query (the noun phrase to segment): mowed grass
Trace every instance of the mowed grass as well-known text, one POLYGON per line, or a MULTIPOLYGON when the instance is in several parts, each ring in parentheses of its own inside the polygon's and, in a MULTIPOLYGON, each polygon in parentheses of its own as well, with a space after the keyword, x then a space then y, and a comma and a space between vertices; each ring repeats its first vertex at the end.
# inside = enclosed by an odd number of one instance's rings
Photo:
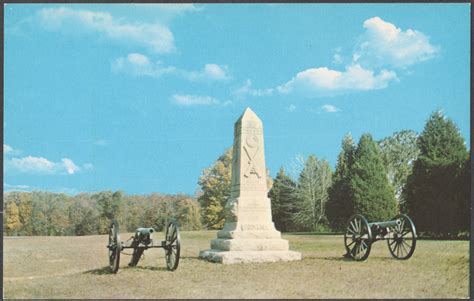
MULTIPOLYGON (((182 255, 178 269, 173 272, 166 271, 163 249, 148 249, 136 268, 128 268, 129 256, 121 255, 121 266, 118 274, 109 274, 107 266, 107 236, 61 237, 38 237, 4 238, 4 298, 231 298, 467 298, 469 293, 469 241, 418 241, 416 250, 412 258, 406 261, 395 260, 390 255, 385 241, 375 242, 368 260, 364 262, 356 262, 342 258, 344 249, 342 236, 316 235, 282 235, 290 241, 290 249, 302 252, 303 260, 294 262, 224 265, 206 262, 198 258, 199 251, 209 247, 209 241, 217 236, 215 231, 181 232, 182 255)), ((164 233, 155 233, 155 239, 162 240, 164 233)), ((121 233, 121 239, 125 240, 131 236, 121 233)))

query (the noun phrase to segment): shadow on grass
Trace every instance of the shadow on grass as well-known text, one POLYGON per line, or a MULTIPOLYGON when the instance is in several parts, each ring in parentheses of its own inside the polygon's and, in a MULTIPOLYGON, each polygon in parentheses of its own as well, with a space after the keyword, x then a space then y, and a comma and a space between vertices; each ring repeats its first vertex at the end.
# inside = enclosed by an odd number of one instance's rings
POLYGON ((317 259, 333 261, 342 261, 351 262, 355 261, 351 258, 343 255, 341 256, 334 256, 322 257, 318 257, 314 256, 314 257, 305 256, 304 258, 308 258, 317 259))
MULTIPOLYGON (((324 260, 335 261, 341 261, 359 263, 369 261, 370 261, 370 256, 364 261, 357 261, 351 258, 352 257, 347 257, 343 255, 342 256, 336 257, 337 256, 319 257, 304 257, 307 258, 315 258, 324 260)), ((390 261, 397 260, 391 257, 384 257, 374 256, 373 255, 372 260, 383 261, 390 261)))
POLYGON ((94 269, 83 272, 83 274, 103 275, 113 274, 108 266, 100 268, 97 269, 94 269))
MULTIPOLYGON (((136 266, 132 267, 126 266, 127 267, 122 267, 118 270, 130 270, 137 269, 141 270, 162 271, 167 271, 167 267, 144 266, 136 266)), ((111 275, 113 274, 108 266, 104 267, 90 270, 83 272, 83 274, 104 275, 111 275)))
POLYGON ((137 269, 142 270, 160 271, 168 271, 166 267, 147 266, 142 266, 136 265, 138 266, 130 267, 129 266, 122 268, 125 270, 137 269))

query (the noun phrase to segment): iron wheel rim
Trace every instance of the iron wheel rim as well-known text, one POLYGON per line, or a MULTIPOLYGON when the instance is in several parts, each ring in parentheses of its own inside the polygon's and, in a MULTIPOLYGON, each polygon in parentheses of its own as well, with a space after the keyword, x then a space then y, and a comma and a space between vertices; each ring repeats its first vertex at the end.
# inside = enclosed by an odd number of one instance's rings
POLYGON ((353 260, 358 261, 363 261, 367 259, 371 251, 372 237, 371 229, 367 221, 363 216, 359 214, 355 214, 349 219, 347 224, 346 229, 344 236, 344 240, 345 248, 347 253, 353 260))
POLYGON ((417 237, 416 236, 416 231, 415 226, 413 222, 407 215, 403 214, 398 214, 393 220, 401 219, 400 224, 389 228, 393 232, 387 240, 388 247, 391 254, 394 258, 401 260, 405 260, 410 258, 413 254, 415 250, 417 237))
POLYGON ((165 236, 166 242, 165 253, 165 257, 168 270, 173 271, 177 269, 179 263, 180 255, 180 236, 179 229, 175 221, 171 221, 168 225, 165 236))
POLYGON ((117 273, 118 269, 119 269, 120 259, 120 254, 121 250, 120 246, 119 229, 118 224, 116 220, 113 220, 110 226, 109 231, 109 241, 108 248, 109 266, 111 270, 112 273, 117 273))

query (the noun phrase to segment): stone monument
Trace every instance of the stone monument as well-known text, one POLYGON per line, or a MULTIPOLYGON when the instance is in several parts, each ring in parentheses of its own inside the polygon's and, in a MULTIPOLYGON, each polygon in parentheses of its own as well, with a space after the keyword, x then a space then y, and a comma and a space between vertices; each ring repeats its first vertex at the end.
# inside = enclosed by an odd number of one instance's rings
POLYGON ((225 207, 225 227, 217 233, 217 238, 211 241, 211 249, 200 252, 200 257, 214 262, 226 264, 249 262, 269 262, 297 260, 301 260, 301 253, 290 251, 288 241, 281 238, 281 233, 275 229, 271 214, 271 203, 267 195, 266 170, 264 152, 263 127, 262 122, 251 109, 247 108, 243 114, 236 122, 234 126, 234 139, 232 164, 231 192, 225 207))

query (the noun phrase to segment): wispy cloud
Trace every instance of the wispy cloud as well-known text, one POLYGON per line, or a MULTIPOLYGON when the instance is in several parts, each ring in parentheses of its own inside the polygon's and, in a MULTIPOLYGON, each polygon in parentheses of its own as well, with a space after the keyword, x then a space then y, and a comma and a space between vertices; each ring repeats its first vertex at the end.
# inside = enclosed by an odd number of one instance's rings
POLYGON ((213 97, 208 96, 186 95, 182 95, 176 94, 172 96, 171 101, 176 104, 182 106, 199 106, 216 105, 220 103, 220 101, 219 100, 213 97))
POLYGON ((192 71, 178 70, 178 74, 192 81, 210 80, 214 80, 221 81, 230 79, 230 76, 228 72, 228 67, 224 65, 223 66, 215 64, 206 64, 202 70, 198 71, 192 71))
POLYGON ((359 65, 350 65, 343 71, 332 70, 325 67, 314 68, 305 70, 299 73, 289 81, 283 85, 276 87, 280 93, 287 94, 293 92, 298 92, 308 96, 324 96, 353 91, 363 91, 386 88, 389 82, 398 80, 396 73, 392 71, 383 70, 376 74, 371 70, 365 69, 359 65))
POLYGON ((234 94, 241 95, 247 95, 259 97, 260 96, 269 96, 273 95, 274 91, 274 89, 273 88, 259 89, 252 88, 252 83, 250 79, 247 79, 243 86, 240 87, 234 91, 234 94))
POLYGON ((26 185, 12 185, 5 183, 3 183, 4 189, 7 190, 26 190, 30 188, 30 186, 26 185))
POLYGON ((99 139, 95 141, 94 144, 98 146, 106 146, 108 144, 106 140, 104 139, 99 139))
POLYGON ((343 63, 344 59, 342 55, 341 54, 342 49, 343 48, 339 47, 338 48, 337 47, 333 56, 333 64, 339 64, 343 63))
MULTIPOLYGON (((63 158, 58 162, 53 162, 43 157, 26 156, 28 157, 16 158, 12 158, 5 161, 5 171, 18 172, 16 173, 39 174, 67 174, 71 175, 81 171, 81 167, 77 166, 71 159, 67 158, 63 158)), ((89 162, 90 166, 86 169, 89 169, 93 166, 89 162)))
POLYGON ((297 108, 294 104, 292 104, 288 106, 287 110, 290 112, 295 112, 297 108))
POLYGON ((414 64, 432 59, 439 53, 439 47, 432 45, 429 40, 428 36, 416 30, 408 29, 404 31, 393 24, 385 21, 379 17, 374 17, 364 21, 363 26, 365 31, 361 37, 356 51, 353 55, 353 61, 370 67, 391 66, 397 68, 404 68, 414 64))
POLYGON ((91 163, 86 163, 83 165, 83 169, 88 170, 94 169, 93 168, 93 164, 91 163))
POLYGON ((17 155, 21 153, 21 150, 13 148, 12 146, 5 144, 3 146, 3 152, 4 156, 12 156, 17 155))
POLYGON ((65 193, 70 195, 74 195, 80 192, 76 189, 75 188, 63 187, 58 187, 48 188, 35 186, 23 185, 12 185, 5 183, 3 184, 4 190, 4 192, 12 192, 16 191, 23 192, 29 192, 37 190, 43 191, 47 191, 57 193, 65 193))
POLYGON ((59 7, 57 8, 47 8, 39 10, 37 14, 40 25, 49 30, 68 32, 92 32, 111 40, 140 45, 155 53, 166 53, 175 50, 173 34, 166 25, 158 23, 127 22, 122 19, 116 19, 109 12, 104 12, 85 10, 78 10, 65 7, 59 7))
POLYGON ((335 113, 341 111, 340 109, 334 106, 329 104, 326 104, 321 107, 325 112, 331 113, 335 113))
POLYGON ((192 81, 224 81, 230 79, 230 77, 227 66, 214 64, 213 63, 205 64, 201 71, 191 71, 177 68, 173 66, 164 66, 162 62, 158 60, 153 62, 148 56, 138 53, 132 53, 125 57, 116 58, 112 63, 112 71, 116 73, 122 73, 129 74, 133 76, 146 76, 158 78, 166 74, 170 74, 176 76, 192 81))
POLYGON ((13 152, 13 148, 11 146, 4 144, 3 145, 3 153, 6 154, 13 152))
POLYGON ((203 8, 194 4, 188 3, 159 3, 153 4, 147 3, 145 4, 134 4, 137 6, 149 11, 156 8, 153 12, 155 15, 159 15, 162 18, 173 18, 184 14, 190 12, 198 12, 204 9, 203 8))

